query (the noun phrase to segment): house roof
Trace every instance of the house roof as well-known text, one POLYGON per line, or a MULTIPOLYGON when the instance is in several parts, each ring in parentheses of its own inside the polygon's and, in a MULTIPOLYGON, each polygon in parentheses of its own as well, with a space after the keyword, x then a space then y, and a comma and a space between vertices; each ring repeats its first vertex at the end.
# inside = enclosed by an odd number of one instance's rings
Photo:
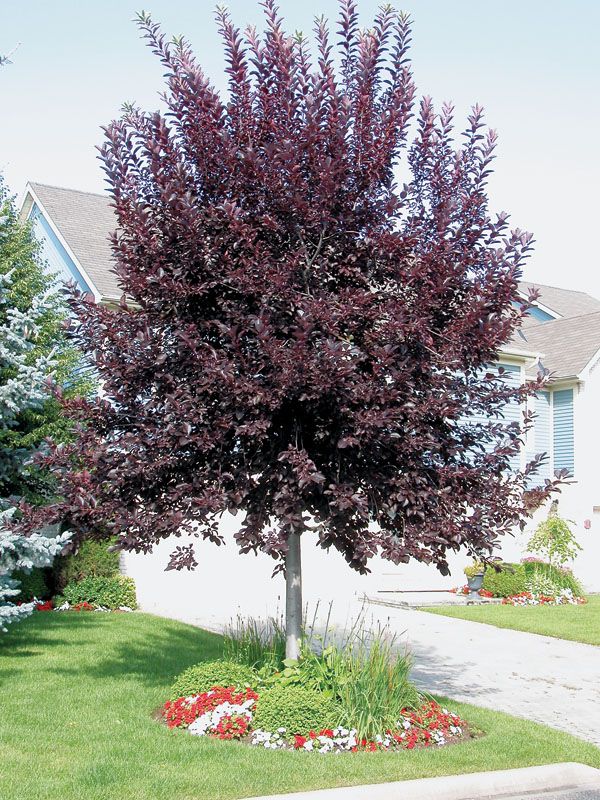
POLYGON ((103 299, 118 299, 122 294, 116 275, 112 269, 112 254, 109 237, 114 231, 116 226, 115 214, 107 195, 93 193, 30 182, 29 185, 53 224, 81 267, 89 277, 103 299))
POLYGON ((600 310, 592 313, 530 325, 517 332, 510 343, 516 346, 541 353, 543 365, 550 370, 552 380, 579 376, 600 349, 600 310))
MULTIPOLYGON (((572 290, 530 282, 522 281, 518 285, 525 295, 531 289, 538 289, 540 293, 538 300, 544 306, 564 318, 570 318, 600 311, 600 301, 585 292, 572 290)), ((537 326, 538 322, 533 319, 528 325, 537 326)))
MULTIPOLYGON (((524 281, 518 285, 525 295, 531 287, 540 290, 539 304, 558 315, 559 319, 543 322, 530 318, 511 339, 509 346, 522 353, 540 353, 545 367, 549 369, 554 379, 578 376, 600 348, 600 300, 583 292, 524 281)), ((104 300, 117 299, 122 293, 112 266, 113 261, 109 238, 117 225, 109 196, 31 182, 29 185, 53 224, 104 300)))

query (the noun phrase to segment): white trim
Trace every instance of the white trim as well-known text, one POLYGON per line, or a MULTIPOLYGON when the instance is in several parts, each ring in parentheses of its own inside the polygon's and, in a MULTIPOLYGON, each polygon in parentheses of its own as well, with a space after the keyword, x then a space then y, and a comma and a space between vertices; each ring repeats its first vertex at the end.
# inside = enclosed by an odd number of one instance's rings
POLYGON ((505 357, 511 357, 523 361, 530 360, 528 359, 536 360, 544 357, 544 354, 537 351, 523 350, 512 347, 503 347, 499 350, 498 359, 505 357))
POLYGON ((600 358, 600 349, 598 349, 577 376, 583 380, 589 378, 592 368, 600 358))
MULTIPOLYGON (((29 183, 26 184, 25 195, 21 206, 21 210, 24 206, 28 195, 30 195, 34 203, 40 210, 43 214, 46 221, 69 256, 71 258, 87 284, 91 289, 97 303, 101 301, 102 296, 87 272, 82 266, 79 261, 53 221, 50 215, 29 183)), ((31 209, 28 210, 28 220, 31 214, 31 209)))

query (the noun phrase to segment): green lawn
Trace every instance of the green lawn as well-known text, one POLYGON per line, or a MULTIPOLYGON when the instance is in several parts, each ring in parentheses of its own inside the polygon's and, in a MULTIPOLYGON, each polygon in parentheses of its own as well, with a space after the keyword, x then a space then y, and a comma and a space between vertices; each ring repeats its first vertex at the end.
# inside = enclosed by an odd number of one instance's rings
POLYGON ((480 739, 447 748, 390 754, 353 754, 338 756, 259 750, 239 744, 194 738, 183 732, 170 732, 150 715, 164 700, 175 673, 198 661, 219 655, 221 637, 179 623, 142 614, 39 613, 0 637, 0 799, 5 800, 214 800, 288 791, 523 766, 560 761, 580 761, 600 768, 600 748, 538 725, 458 703, 449 704, 487 734, 480 739))
POLYGON ((428 607, 420 609, 427 612, 484 623, 503 628, 507 628, 596 645, 600 645, 600 595, 588 596, 587 604, 580 606, 539 606, 517 607, 495 604, 428 607))

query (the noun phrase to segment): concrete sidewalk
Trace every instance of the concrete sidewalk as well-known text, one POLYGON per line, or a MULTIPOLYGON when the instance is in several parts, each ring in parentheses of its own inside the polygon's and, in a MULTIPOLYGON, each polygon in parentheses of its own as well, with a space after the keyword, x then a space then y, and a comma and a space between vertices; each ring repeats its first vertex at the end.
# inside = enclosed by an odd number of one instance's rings
MULTIPOLYGON (((542 723, 600 745, 600 647, 547 637, 429 613, 405 607, 393 607, 370 604, 366 610, 366 619, 381 624, 388 624, 398 637, 399 646, 410 651, 414 659, 413 678, 420 687, 428 691, 542 723)), ((358 604, 352 613, 359 613, 358 604)))
POLYGON ((493 798, 515 800, 525 795, 531 800, 552 799, 569 800, 568 793, 584 795, 582 800, 595 800, 600 797, 600 770, 578 763, 563 763, 536 767, 441 777, 417 780, 339 788, 260 797, 253 800, 476 800, 487 800, 493 798))

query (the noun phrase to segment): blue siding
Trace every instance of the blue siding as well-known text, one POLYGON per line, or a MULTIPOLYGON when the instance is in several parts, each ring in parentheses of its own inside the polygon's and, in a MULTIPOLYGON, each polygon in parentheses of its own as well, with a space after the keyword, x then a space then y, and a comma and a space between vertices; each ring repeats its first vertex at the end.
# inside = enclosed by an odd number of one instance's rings
POLYGON ((572 476, 574 472, 574 424, 573 401, 573 388, 553 391, 553 432, 554 454, 554 470, 567 469, 572 476))
POLYGON ((34 235, 41 246, 41 256, 47 270, 51 275, 55 275, 57 279, 65 282, 74 281, 83 292, 94 293, 81 274, 75 263, 59 240, 37 205, 33 204, 29 218, 30 218, 34 235))

